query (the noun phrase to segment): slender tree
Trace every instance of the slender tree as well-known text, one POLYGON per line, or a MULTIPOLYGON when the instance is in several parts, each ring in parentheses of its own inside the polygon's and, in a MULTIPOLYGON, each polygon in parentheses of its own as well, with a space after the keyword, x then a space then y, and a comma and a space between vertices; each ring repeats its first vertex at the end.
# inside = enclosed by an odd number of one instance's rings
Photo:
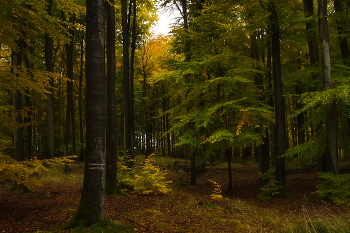
POLYGON ((283 95, 283 88, 281 67, 280 52, 280 31, 277 12, 276 5, 276 1, 271 1, 269 5, 270 17, 271 32, 272 48, 272 61, 273 63, 272 68, 274 84, 275 110, 275 121, 276 121, 274 138, 275 136, 275 147, 276 169, 276 180, 279 181, 282 186, 285 186, 286 182, 285 165, 285 159, 281 157, 285 152, 286 148, 286 133, 285 110, 285 103, 283 95))
MULTIPOLYGON (((327 8, 328 0, 318 0, 319 29, 322 59, 322 72, 324 84, 324 90, 329 90, 333 88, 333 84, 331 68, 331 60, 330 51, 329 36, 328 27, 327 12, 327 8)), ((326 124, 326 151, 325 153, 327 165, 327 171, 332 172, 336 174, 338 173, 337 150, 337 119, 336 104, 334 100, 326 105, 327 109, 326 124)))
MULTIPOLYGON (((121 8, 122 20, 122 26, 123 48, 123 78, 124 100, 124 153, 131 161, 132 157, 132 136, 131 129, 132 131, 131 120, 131 110, 130 87, 130 72, 129 49, 129 27, 127 5, 127 0, 122 0, 121 8)), ((129 163, 130 166, 132 166, 132 162, 129 163)))
POLYGON ((116 97, 115 92, 116 72, 115 37, 115 13, 114 0, 110 0, 106 2, 107 22, 107 165, 106 176, 107 182, 110 188, 108 191, 113 193, 115 188, 117 187, 117 177, 116 179, 117 171, 117 132, 116 109, 116 97))
MULTIPOLYGON (((22 127, 23 121, 23 117, 21 112, 22 108, 22 92, 19 90, 15 90, 13 96, 13 101, 15 121, 14 138, 14 142, 15 150, 14 157, 17 161, 21 161, 25 159, 24 154, 25 150, 24 149, 24 140, 23 125, 22 127)), ((25 36, 24 30, 20 30, 21 37, 17 39, 16 43, 17 47, 17 50, 12 52, 12 68, 13 76, 19 78, 19 70, 22 68, 23 52, 25 42, 23 37, 25 36)), ((20 17, 19 22, 20 26, 24 26, 24 19, 20 17)))
MULTIPOLYGON (((48 132, 47 143, 47 158, 53 158, 55 154, 54 155, 55 148, 54 150, 55 145, 54 138, 54 123, 53 102, 53 90, 54 82, 52 77, 50 77, 49 80, 49 84, 47 98, 47 128, 48 132)), ((53 51, 53 41, 49 34, 46 31, 45 40, 45 62, 46 70, 49 72, 53 72, 52 49, 53 51)), ((48 0, 48 6, 47 10, 49 15, 51 15, 52 7, 52 0, 48 0)))
POLYGON ((75 132, 74 115, 73 88, 74 74, 73 70, 74 66, 73 54, 74 46, 73 38, 74 36, 74 32, 70 27, 69 31, 70 35, 70 40, 66 45, 66 56, 67 60, 66 64, 67 70, 67 84, 66 111, 65 132, 64 136, 65 156, 68 156, 70 152, 69 151, 69 144, 71 138, 72 146, 72 152, 75 156, 76 152, 75 143, 75 137, 74 130, 75 132))

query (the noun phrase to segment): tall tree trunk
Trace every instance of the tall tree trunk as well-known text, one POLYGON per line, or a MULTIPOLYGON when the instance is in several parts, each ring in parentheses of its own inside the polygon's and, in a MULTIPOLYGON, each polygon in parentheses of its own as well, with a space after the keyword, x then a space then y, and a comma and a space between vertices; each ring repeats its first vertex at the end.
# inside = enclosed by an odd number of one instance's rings
MULTIPOLYGON (((328 27, 327 16, 327 0, 318 0, 319 29, 320 41, 321 45, 322 63, 322 70, 324 85, 324 90, 329 90, 333 88, 333 83, 331 71, 331 61, 329 39, 328 27)), ((327 171, 332 172, 336 174, 338 173, 337 148, 337 120, 336 103, 334 102, 327 104, 327 109, 328 111, 326 119, 326 153, 325 153, 327 164, 327 171)))
MULTIPOLYGON (((308 42, 309 57, 310 65, 311 67, 318 63, 319 63, 319 58, 316 28, 317 28, 317 21, 313 19, 314 13, 314 1, 312 0, 303 0, 305 17, 310 19, 306 22, 306 31, 308 42)), ((311 78, 314 83, 313 87, 309 88, 309 91, 319 91, 323 88, 317 83, 321 83, 320 80, 320 75, 314 72, 311 73, 311 78)), ((325 154, 321 155, 318 161, 318 167, 322 168, 327 166, 326 165, 325 158, 325 154)), ((313 135, 316 130, 314 130, 314 126, 311 126, 311 135, 313 135)), ((323 127, 322 125, 318 125, 315 127, 319 128, 323 127)), ((308 133, 304 136, 309 137, 308 133)), ((325 167, 324 170, 326 169, 325 167)))
MULTIPOLYGON (((270 159, 269 142, 269 138, 268 129, 263 129, 259 128, 258 130, 262 135, 263 139, 263 143, 255 148, 255 156, 258 157, 260 164, 260 170, 262 173, 266 173, 269 169, 270 159)), ((257 74, 254 76, 255 80, 254 80, 256 85, 261 92, 261 93, 258 98, 262 103, 266 102, 265 96, 265 92, 264 87, 263 78, 262 74, 257 74)), ((255 32, 249 37, 251 38, 251 42, 252 58, 254 58, 258 63, 260 59, 260 58, 257 40, 256 38, 256 34, 255 32)), ((256 68, 260 70, 261 69, 258 65, 256 68)))
POLYGON ((87 147, 83 187, 81 199, 78 211, 72 223, 76 224, 81 220, 86 221, 88 226, 104 220, 105 173, 106 155, 106 100, 104 48, 105 36, 104 28, 105 24, 104 16, 105 10, 104 11, 105 0, 86 0, 86 7, 87 10, 86 15, 86 143, 87 147))
MULTIPOLYGON (((17 161, 21 161, 25 159, 24 152, 25 152, 24 147, 23 123, 23 117, 21 112, 22 108, 22 94, 20 90, 16 90, 13 95, 14 117, 15 122, 14 135, 14 147, 15 145, 14 157, 17 161)), ((18 74, 17 69, 21 69, 22 65, 23 52, 24 44, 25 43, 23 38, 19 38, 17 41, 17 51, 13 51, 12 54, 12 66, 13 72, 12 70, 13 75, 19 77, 19 72, 18 74)), ((21 18, 19 23, 24 26, 24 20, 21 18)))
POLYGON ((117 130, 116 107, 115 82, 116 82, 116 73, 115 36, 115 15, 114 0, 110 0, 107 2, 106 0, 107 24, 107 164, 106 177, 109 188, 108 192, 115 193, 117 186, 117 130))
MULTIPOLYGON (((307 21, 306 24, 306 29, 308 41, 309 56, 310 60, 310 64, 311 66, 319 62, 318 49, 317 42, 316 40, 317 36, 315 30, 317 25, 316 22, 311 21, 307 21)), ((307 18, 311 18, 314 14, 314 1, 312 0, 303 0, 305 17, 307 18)))
MULTIPOLYGON (((137 12, 137 5, 136 0, 130 0, 130 5, 132 2, 132 8, 133 18, 131 32, 131 37, 132 35, 131 42, 130 65, 130 125, 131 145, 131 149, 130 153, 132 158, 134 158, 135 137, 135 133, 134 106, 134 85, 135 61, 136 42, 137 38, 136 26, 137 20, 136 22, 137 12)), ((130 17, 131 16, 131 12, 129 12, 130 17)))
POLYGON ((72 152, 75 156, 76 153, 75 142, 75 137, 74 130, 75 132, 74 117, 74 113, 73 90, 73 85, 74 77, 73 68, 74 64, 73 57, 73 51, 74 47, 73 40, 74 31, 73 30, 69 30, 70 36, 70 40, 66 45, 67 70, 67 93, 66 112, 65 133, 64 140, 65 152, 65 156, 66 156, 70 155, 69 148, 69 142, 71 137, 72 147, 72 152))
POLYGON ((131 152, 132 148, 131 121, 130 114, 131 116, 131 111, 130 88, 130 74, 129 51, 129 27, 127 9, 127 0, 122 0, 121 8, 122 20, 122 25, 123 47, 123 77, 124 99, 124 151, 125 155, 129 160, 129 164, 130 168, 133 164, 131 155, 132 156, 131 152))
MULTIPOLYGON (((54 83, 53 78, 49 76, 49 85, 47 97, 47 130, 48 134, 47 141, 47 153, 46 158, 53 158, 55 155, 54 133, 54 123, 53 104, 54 88, 53 90, 54 83)), ((52 55, 53 45, 53 41, 49 34, 47 33, 46 32, 45 41, 45 62, 46 70, 49 72, 53 72, 52 55)), ((51 15, 52 7, 52 0, 48 0, 48 14, 51 15)))
MULTIPOLYGON (((84 37, 83 35, 81 39, 80 58, 80 69, 78 93, 78 100, 79 128, 79 135, 81 147, 83 147, 82 146, 84 142, 84 135, 83 116, 82 101, 83 81, 83 77, 84 71, 83 73, 84 65, 83 67, 84 61, 84 37)), ((82 161, 84 160, 85 156, 85 148, 81 148, 80 150, 79 160, 82 161)))
MULTIPOLYGON (((348 66, 350 66, 350 61, 348 60, 350 56, 350 50, 348 44, 347 39, 344 34, 345 33, 345 29, 344 28, 347 23, 346 18, 342 15, 345 14, 344 9, 345 9, 343 3, 345 2, 342 0, 334 0, 334 8, 335 12, 341 16, 339 20, 336 20, 338 36, 339 40, 339 45, 341 52, 344 64, 348 66)), ((350 2, 346 0, 345 4, 348 9, 350 2)), ((349 127, 350 125, 350 118, 347 118, 347 121, 349 127)), ((350 152, 346 151, 344 152, 347 154, 350 152)), ((348 133, 349 137, 350 135, 350 130, 348 133)), ((345 15, 348 16, 348 14, 345 15)))
MULTIPOLYGON (((26 89, 25 93, 26 106, 28 109, 27 115, 24 120, 24 121, 27 125, 26 130, 27 128, 27 149, 25 154, 26 154, 28 159, 34 158, 33 157, 33 123, 34 125, 33 117, 33 113, 32 108, 33 108, 31 99, 31 95, 30 90, 26 89)), ((28 56, 25 56, 25 63, 28 74, 29 75, 31 80, 33 79, 33 73, 30 71, 34 69, 34 64, 30 62, 28 56)), ((34 52, 32 51, 27 51, 32 54, 34 52)), ((26 46, 26 49, 28 49, 28 46, 26 46)))
POLYGON ((280 50, 280 32, 277 13, 276 8, 276 2, 271 1, 269 5, 272 42, 273 80, 274 79, 275 105, 275 119, 276 123, 275 128, 275 147, 276 169, 276 180, 279 181, 282 186, 286 186, 285 160, 286 159, 279 157, 285 153, 286 145, 286 133, 285 110, 285 103, 283 95, 283 87, 281 71, 280 50))

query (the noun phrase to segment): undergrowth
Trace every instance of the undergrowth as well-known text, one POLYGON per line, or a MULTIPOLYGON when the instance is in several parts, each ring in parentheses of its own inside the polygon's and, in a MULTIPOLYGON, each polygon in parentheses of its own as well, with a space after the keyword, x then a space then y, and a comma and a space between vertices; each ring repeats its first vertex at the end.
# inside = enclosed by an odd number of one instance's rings
POLYGON ((138 169, 139 174, 135 174, 135 178, 133 182, 134 187, 134 191, 139 194, 155 194, 153 195, 165 194, 171 191, 171 189, 168 184, 170 183, 166 180, 166 176, 167 172, 165 170, 161 170, 160 167, 154 164, 156 162, 151 154, 138 169))
POLYGON ((264 185, 261 187, 261 191, 262 191, 258 196, 258 198, 264 201, 267 201, 271 199, 280 195, 281 190, 281 186, 277 180, 273 179, 272 178, 273 175, 275 171, 272 169, 270 169, 267 173, 261 174, 261 180, 264 185))
POLYGON ((350 174, 340 174, 336 175, 332 173, 319 173, 320 178, 324 181, 321 184, 317 185, 317 189, 316 193, 322 198, 324 198, 332 200, 335 204, 339 204, 350 205, 350 174))

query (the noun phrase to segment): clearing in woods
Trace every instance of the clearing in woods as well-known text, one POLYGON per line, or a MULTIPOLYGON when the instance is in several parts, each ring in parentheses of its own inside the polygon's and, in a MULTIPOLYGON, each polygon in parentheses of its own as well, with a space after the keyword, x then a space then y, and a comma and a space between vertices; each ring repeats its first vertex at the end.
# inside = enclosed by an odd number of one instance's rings
MULTIPOLYGON (((290 198, 275 198, 265 202, 256 197, 261 192, 259 182, 258 168, 252 161, 245 164, 233 164, 233 191, 231 195, 226 192, 227 182, 227 170, 224 163, 216 166, 208 166, 205 172, 198 175, 196 187, 188 184, 190 173, 181 170, 177 171, 169 169, 168 177, 171 181, 172 191, 165 195, 137 195, 130 192, 118 196, 106 195, 105 208, 107 218, 121 225, 127 225, 131 227, 123 231, 126 232, 239 232, 350 232, 350 212, 348 207, 336 205, 317 197, 314 193, 320 180, 315 170, 289 170, 287 177, 288 190, 290 194, 290 198), (214 188, 220 188, 222 192, 222 198, 213 198, 214 188)), ((55 169, 49 174, 41 178, 43 185, 30 187, 31 193, 20 194, 7 192, 10 185, 4 183, 0 184, 0 232, 63 232, 57 229, 69 221, 77 210, 82 187, 83 163, 72 164, 72 172, 68 174, 62 174, 61 170, 55 169)), ((112 228, 103 232, 116 232, 112 228)))

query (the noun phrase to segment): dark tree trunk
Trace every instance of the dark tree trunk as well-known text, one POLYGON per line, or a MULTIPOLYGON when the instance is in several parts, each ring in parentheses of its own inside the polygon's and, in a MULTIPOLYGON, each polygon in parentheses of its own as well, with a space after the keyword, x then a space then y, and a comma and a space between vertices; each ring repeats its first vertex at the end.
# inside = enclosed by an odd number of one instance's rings
MULTIPOLYGON (((322 63, 322 70, 324 85, 324 90, 329 90, 333 88, 333 83, 331 71, 331 61, 329 39, 328 27, 327 16, 327 0, 318 0, 319 29, 320 41, 321 45, 322 63)), ((327 104, 328 111, 326 119, 326 150, 325 154, 327 163, 327 171, 332 172, 336 174, 338 173, 337 148, 337 120, 336 103, 334 102, 327 104)))
MULTIPOLYGON (((27 147, 26 151, 27 159, 29 159, 33 158, 33 123, 34 125, 33 116, 33 108, 30 96, 31 96, 30 90, 27 89, 26 92, 25 98, 26 102, 26 106, 28 109, 27 115, 24 120, 27 126, 26 128, 27 130, 27 147)), ((33 73, 31 71, 33 68, 34 70, 34 64, 30 63, 28 56, 25 56, 25 62, 27 70, 32 81, 33 77, 33 73)), ((29 52, 32 53, 32 51, 29 52)))
POLYGON ((286 159, 279 157, 285 153, 286 145, 286 134, 285 111, 285 104, 283 94, 283 86, 281 72, 280 49, 280 31, 278 22, 278 18, 276 8, 276 2, 273 1, 269 3, 272 44, 272 53, 273 71, 275 102, 275 119, 276 123, 275 128, 275 147, 276 169, 276 180, 279 181, 282 186, 286 185, 285 160, 286 159))
MULTIPOLYGON (((344 8, 343 2, 345 1, 341 0, 334 0, 334 9, 336 13, 341 15, 341 19, 340 20, 336 20, 339 43, 342 56, 345 65, 350 66, 350 61, 348 60, 350 56, 350 52, 348 44, 347 39, 344 34, 345 33, 346 33, 344 28, 347 24, 346 17, 342 15, 346 13, 345 12, 344 9, 349 7, 350 2, 348 0, 345 4, 346 4, 346 8, 344 8)), ((349 119, 348 117, 347 122, 350 127, 350 118, 349 119)), ((348 135, 350 136, 350 131, 349 129, 348 135)), ((348 13, 345 15, 348 16, 348 13)), ((348 153, 350 152, 346 152, 344 153, 348 153)))
POLYGON ((69 146, 69 142, 71 138, 72 146, 72 154, 76 155, 75 140, 75 136, 74 132, 75 128, 74 121, 74 113, 73 90, 73 83, 74 77, 73 68, 74 64, 73 57, 73 48, 74 50, 73 37, 74 32, 73 30, 69 30, 70 35, 70 42, 66 44, 66 48, 67 68, 67 99, 66 114, 65 131, 64 140, 65 152, 65 156, 66 156, 70 155, 69 146))
POLYGON ((226 148, 225 151, 227 159, 228 169, 228 193, 231 194, 232 194, 233 189, 233 185, 232 170, 232 148, 226 148))
MULTIPOLYGON (((82 101, 83 81, 83 77, 84 71, 83 73, 84 65, 83 67, 84 61, 84 38, 83 35, 81 39, 80 58, 80 69, 78 93, 78 97, 79 125, 79 135, 81 147, 83 147, 82 146, 84 142, 84 137, 83 114, 82 101)), ((80 151, 79 160, 82 161, 85 159, 85 148, 81 148, 80 147, 80 151)))
MULTIPOLYGON (((316 39, 317 37, 315 30, 316 26, 317 26, 316 22, 312 21, 307 21, 306 23, 306 27, 308 42, 309 55, 310 59, 310 64, 311 66, 315 64, 319 61, 318 52, 318 48, 316 39)), ((304 6, 304 11, 306 18, 312 17, 314 14, 314 1, 312 0, 303 0, 304 6)))
POLYGON ((196 185, 196 156, 197 152, 194 148, 194 152, 193 149, 190 149, 191 153, 191 169, 190 184, 192 185, 196 185))
MULTIPOLYGON (((54 136, 54 124, 53 103, 53 96, 54 88, 53 90, 54 82, 52 77, 50 77, 47 98, 47 130, 48 134, 47 141, 47 153, 46 158, 52 158, 55 156, 54 149, 55 151, 54 136)), ((46 70, 49 72, 53 72, 52 52, 53 48, 53 41, 51 37, 50 37, 48 33, 46 33, 45 42, 45 62, 46 70)), ((48 14, 51 15, 52 7, 52 0, 48 0, 48 14)))
MULTIPOLYGON (((137 5, 136 0, 130 0, 130 5, 132 2, 132 8, 133 18, 131 32, 132 39, 131 42, 130 65, 130 123, 131 147, 131 151, 130 153, 132 158, 134 158, 135 137, 134 106, 134 81, 135 65, 134 63, 135 59, 136 43, 137 37, 136 26, 137 20, 136 22, 137 12, 137 5)), ((131 12, 129 12, 130 17, 131 16, 131 12)))
POLYGON ((117 187, 117 130, 116 107, 115 82, 116 82, 116 66, 115 43, 115 15, 114 0, 110 0, 106 2, 107 22, 107 120, 107 164, 106 177, 109 188, 107 191, 115 194, 117 187))
POLYGON ((75 224, 81 220, 85 220, 88 226, 104 220, 104 206, 105 184, 106 144, 106 99, 104 49, 105 36, 104 27, 105 0, 86 0, 87 11, 86 16, 86 146, 86 157, 84 177, 84 181, 81 199, 77 214, 74 219, 75 224))
POLYGON ((122 25, 123 47, 123 77, 124 99, 124 151, 125 155, 129 160, 129 164, 130 168, 133 164, 131 155, 132 156, 131 152, 132 148, 131 121, 130 114, 131 116, 131 110, 130 87, 130 74, 129 51, 129 27, 127 11, 127 0, 122 0, 121 12, 122 16, 122 25))
MULTIPOLYGON (((255 148, 255 156, 258 160, 260 163, 260 170, 262 173, 266 173, 269 169, 270 159, 269 142, 269 138, 268 129, 264 129, 258 128, 258 132, 262 134, 263 139, 263 143, 255 148)), ((263 76, 260 74, 256 74, 254 78, 255 78, 255 83, 258 88, 261 92, 261 93, 258 98, 262 103, 266 103, 265 93, 263 80, 263 76)), ((251 34, 251 41, 252 57, 258 62, 260 59, 259 51, 257 42, 256 37, 256 33, 251 34)), ((261 69, 258 65, 256 69, 261 69)))
MULTIPOLYGON (((25 158, 24 142, 23 125, 23 119, 21 111, 22 109, 22 94, 20 90, 16 90, 14 93, 13 98, 14 114, 15 118, 14 139, 14 147, 15 145, 14 158, 18 161, 23 161, 25 158)), ((13 75, 16 76, 20 76, 16 69, 21 69, 22 63, 24 43, 25 43, 23 39, 21 38, 17 40, 17 44, 18 50, 17 52, 13 51, 12 53, 12 57, 13 75)), ((20 25, 24 25, 23 19, 20 19, 20 25)))

